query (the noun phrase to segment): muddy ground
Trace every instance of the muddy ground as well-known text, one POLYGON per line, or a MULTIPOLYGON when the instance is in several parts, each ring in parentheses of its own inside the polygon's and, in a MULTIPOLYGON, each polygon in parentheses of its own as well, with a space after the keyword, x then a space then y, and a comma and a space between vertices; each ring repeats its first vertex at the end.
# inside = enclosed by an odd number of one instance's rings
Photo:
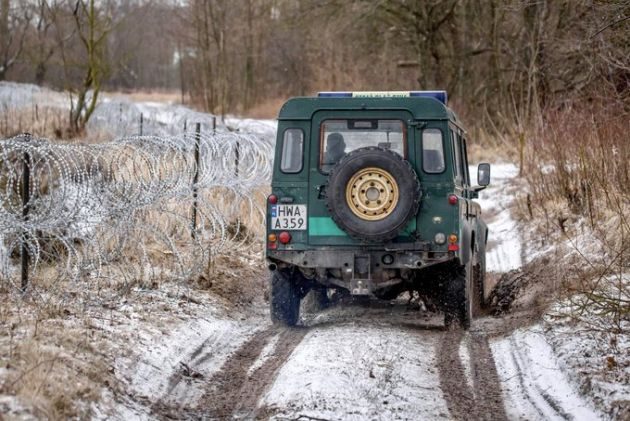
MULTIPOLYGON (((535 313, 519 311, 515 314, 489 315, 476 319, 470 331, 448 330, 442 324, 442 315, 429 312, 400 298, 396 301, 363 300, 338 303, 320 312, 303 313, 300 325, 294 328, 272 325, 263 318, 243 320, 250 326, 242 331, 252 332, 244 342, 226 357, 212 375, 204 375, 204 364, 218 352, 212 335, 179 355, 178 368, 169 375, 163 393, 145 398, 140 404, 144 409, 141 418, 169 420, 174 419, 222 420, 233 419, 320 420, 373 419, 413 420, 422 419, 468 420, 547 419, 571 419, 573 408, 564 408, 550 395, 545 406, 538 403, 539 396, 529 397, 526 383, 521 389, 525 397, 515 406, 505 400, 506 392, 493 355, 491 341, 506 337, 516 328, 526 327, 536 320, 535 313)), ((523 383, 529 380, 522 373, 523 383)))

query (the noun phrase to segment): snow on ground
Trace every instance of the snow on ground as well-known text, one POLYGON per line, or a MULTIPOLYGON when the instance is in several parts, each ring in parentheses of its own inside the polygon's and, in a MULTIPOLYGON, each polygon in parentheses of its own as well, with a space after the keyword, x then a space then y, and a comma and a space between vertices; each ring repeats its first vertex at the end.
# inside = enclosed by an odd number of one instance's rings
POLYGON ((555 304, 543 320, 544 334, 566 375, 588 398, 596 408, 605 413, 613 419, 630 419, 630 335, 624 332, 630 331, 630 321, 621 319, 617 321, 608 316, 597 315, 595 309, 577 312, 569 302, 563 301, 555 304))
MULTIPOLYGON (((164 102, 146 101, 133 101, 122 95, 101 93, 98 103, 87 125, 88 134, 104 134, 114 137, 141 135, 172 135, 195 130, 196 124, 200 122, 202 133, 211 133, 216 126, 216 132, 237 131, 258 134, 271 141, 275 138, 276 122, 272 120, 264 120, 242 119, 231 115, 223 119, 219 116, 196 111, 186 106, 164 102)), ((36 106, 42 108, 58 109, 65 112, 70 109, 70 96, 66 93, 34 85, 9 82, 0 82, 0 110, 34 110, 36 106)))
POLYGON ((242 118, 233 116, 229 116, 225 118, 225 125, 231 130, 248 133, 257 133, 265 136, 265 138, 272 139, 275 143, 277 126, 277 120, 253 119, 242 118))
POLYGON ((521 240, 517 224, 510 214, 510 208, 514 199, 513 195, 514 181, 518 174, 518 169, 514 164, 508 163, 492 164, 491 171, 491 185, 480 193, 480 197, 476 201, 481 205, 483 217, 489 228, 488 250, 486 256, 487 272, 506 272, 521 267, 523 262, 521 240))
POLYGON ((99 323, 99 327, 117 338, 118 350, 112 369, 119 381, 124 385, 125 396, 114 397, 109 390, 103 389, 101 402, 93 405, 94 419, 149 419, 151 405, 159 404, 194 405, 203 395, 207 381, 218 371, 229 356, 241 347, 247 339, 268 325, 266 318, 261 318, 257 311, 247 317, 234 313, 230 314, 222 303, 211 296, 196 294, 199 304, 190 303, 186 312, 174 312, 171 316, 174 320, 164 320, 163 314, 153 319, 145 314, 146 310, 141 303, 132 303, 118 310, 126 315, 124 321, 104 320, 99 323))
POLYGON ((502 381, 503 395, 507 415, 512 419, 579 420, 595 420, 603 418, 600 414, 587 405, 574 386, 567 378, 552 349, 544 337, 541 326, 537 325, 527 330, 519 330, 506 337, 492 341, 491 345, 498 373, 502 381))
POLYGON ((69 108, 69 96, 66 94, 35 85, 3 81, 0 81, 0 109, 7 110, 27 108, 32 109, 36 107, 69 108))
POLYGON ((309 332, 280 371, 272 387, 260 403, 266 407, 282 409, 276 419, 304 417, 334 420, 395 419, 430 419, 447 418, 448 410, 443 399, 436 367, 436 350, 438 335, 423 331, 423 336, 407 334, 396 328, 357 323, 349 325, 337 325, 309 332))

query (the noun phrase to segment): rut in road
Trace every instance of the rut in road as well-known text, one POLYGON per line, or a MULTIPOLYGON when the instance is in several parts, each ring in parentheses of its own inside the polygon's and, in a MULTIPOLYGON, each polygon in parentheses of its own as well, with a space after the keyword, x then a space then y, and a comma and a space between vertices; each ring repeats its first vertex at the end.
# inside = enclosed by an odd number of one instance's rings
POLYGON ((203 408, 203 417, 211 419, 226 419, 233 418, 252 419, 257 418, 257 405, 260 398, 275 379, 277 372, 295 348, 302 340, 309 329, 296 327, 297 328, 270 328, 255 335, 225 362, 219 373, 210 379, 211 387, 201 400, 200 409, 203 408), (257 361, 265 347, 277 334, 278 338, 275 347, 260 366, 251 371, 251 367, 257 361))
POLYGON ((489 345, 486 337, 478 333, 471 333, 468 351, 470 355, 473 388, 469 387, 464 368, 459 356, 459 350, 460 344, 464 337, 464 331, 447 331, 442 338, 439 351, 438 368, 441 388, 449 410, 454 419, 463 420, 472 419, 492 421, 507 420, 503 402, 499 379, 489 345))

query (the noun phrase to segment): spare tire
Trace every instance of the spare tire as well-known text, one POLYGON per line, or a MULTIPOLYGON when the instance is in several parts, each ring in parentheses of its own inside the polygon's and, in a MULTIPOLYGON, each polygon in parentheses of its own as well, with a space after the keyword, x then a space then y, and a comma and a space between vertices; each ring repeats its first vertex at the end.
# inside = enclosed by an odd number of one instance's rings
POLYGON ((386 242, 396 237, 416 214, 419 208, 420 192, 420 184, 415 172, 409 163, 396 153, 379 147, 366 147, 351 152, 341 159, 332 169, 329 175, 326 191, 326 204, 332 218, 336 224, 353 238, 368 242, 386 242))

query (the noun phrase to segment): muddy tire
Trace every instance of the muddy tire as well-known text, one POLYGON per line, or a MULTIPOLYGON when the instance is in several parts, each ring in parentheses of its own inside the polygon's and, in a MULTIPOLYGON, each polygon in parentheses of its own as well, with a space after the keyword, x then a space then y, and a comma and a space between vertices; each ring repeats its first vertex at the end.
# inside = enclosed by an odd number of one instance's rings
POLYGON ((484 298, 484 293, 483 276, 481 272, 481 268, 479 264, 475 264, 472 269, 472 292, 471 296, 472 300, 472 310, 473 316, 479 316, 482 312, 485 307, 484 298))
POLYGON ((326 191, 326 204, 332 218, 336 224, 353 238, 367 242, 384 242, 394 239, 417 213, 421 194, 420 184, 417 175, 409 163, 396 153, 387 149, 376 147, 366 147, 351 152, 339 161, 331 170, 326 191), (398 196, 394 208, 387 208, 382 204, 383 210, 379 217, 369 220, 370 216, 363 217, 357 216, 358 209, 349 203, 348 190, 357 174, 366 169, 372 169, 377 173, 387 174, 383 179, 391 177, 392 192, 396 191, 398 196))
POLYGON ((300 291, 298 287, 290 274, 278 270, 271 273, 270 304, 270 311, 272 322, 289 326, 295 326, 299 320, 300 300, 300 291))
POLYGON ((472 318, 472 296, 471 292, 472 282, 472 263, 467 265, 455 267, 452 279, 445 286, 445 292, 446 304, 444 310, 444 323, 447 328, 453 328, 460 327, 466 330, 470 329, 472 318))

